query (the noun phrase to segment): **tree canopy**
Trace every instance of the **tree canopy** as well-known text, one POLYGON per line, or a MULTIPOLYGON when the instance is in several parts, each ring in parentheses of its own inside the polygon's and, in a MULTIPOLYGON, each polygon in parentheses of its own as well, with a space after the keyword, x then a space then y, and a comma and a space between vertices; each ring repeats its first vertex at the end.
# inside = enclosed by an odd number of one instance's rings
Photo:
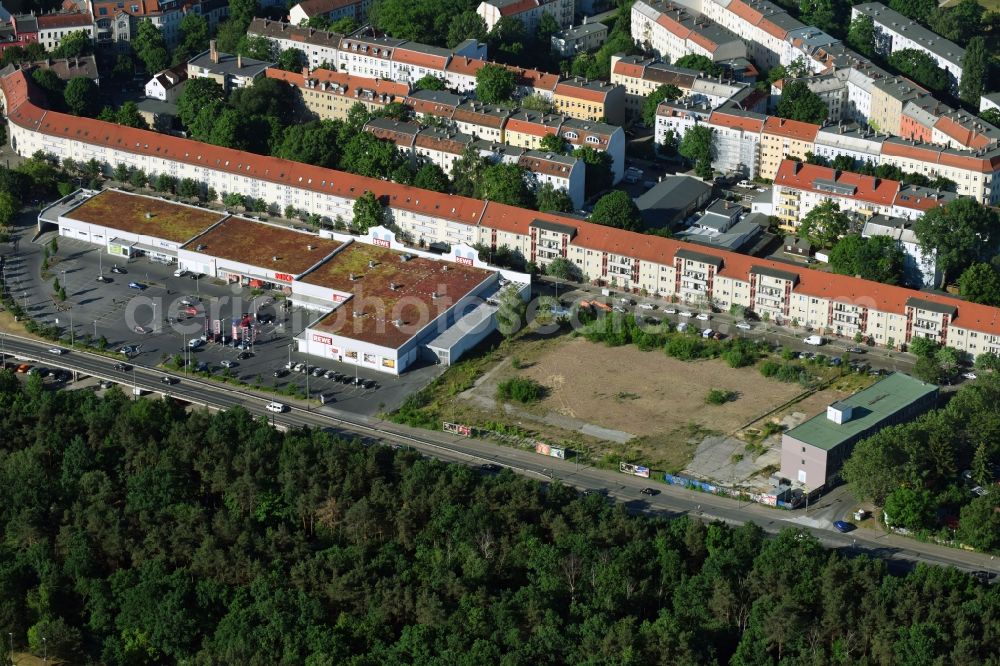
POLYGON ((476 72, 476 95, 478 100, 487 104, 499 104, 510 100, 516 88, 516 78, 514 73, 503 65, 488 63, 476 72))
POLYGON ((701 71, 711 76, 719 76, 722 72, 722 68, 708 57, 698 54, 687 54, 675 60, 674 65, 678 67, 701 71))
POLYGON ((657 87, 654 91, 644 98, 642 108, 642 120, 649 126, 654 126, 656 121, 656 110, 660 103, 666 100, 671 101, 679 99, 683 96, 683 92, 676 86, 672 84, 665 84, 657 87))
POLYGON ((693 125, 686 130, 678 146, 678 153, 694 164, 697 175, 704 179, 711 178, 713 173, 712 162, 714 156, 713 135, 713 129, 704 125, 693 125))
MULTIPOLYGON (((416 451, 343 440, 321 430, 295 429, 283 433, 238 408, 224 412, 190 411, 170 401, 131 399, 115 388, 101 398, 89 391, 44 391, 40 378, 21 383, 7 370, 0 377, 0 522, 6 533, 0 547, 0 631, 40 654, 45 636, 48 655, 73 663, 385 664, 458 662, 482 664, 681 664, 989 663, 996 653, 992 618, 1000 607, 1000 592, 956 569, 921 566, 904 575, 891 575, 883 562, 825 550, 810 533, 790 528, 769 539, 753 522, 736 528, 686 517, 636 516, 596 495, 582 497, 561 482, 544 485, 504 470, 494 476, 424 458, 416 451)), ((984 539, 998 539, 996 511, 975 501, 963 510, 962 523, 982 515, 984 539)))
POLYGON ((806 83, 798 80, 790 81, 785 80, 775 113, 778 117, 821 125, 827 117, 829 112, 828 107, 818 95, 809 89, 806 83))
POLYGON ((951 85, 948 73, 938 65, 936 60, 923 51, 912 49, 899 49, 890 55, 888 61, 890 65, 919 84, 936 93, 944 93, 950 91, 951 85))
POLYGON ((947 285, 949 280, 977 261, 988 261, 996 251, 997 242, 996 235, 999 218, 996 212, 989 208, 984 207, 971 197, 961 197, 939 207, 931 209, 914 223, 914 231, 923 252, 935 252, 936 265, 941 275, 941 287, 947 285))
POLYGON ((849 234, 836 242, 829 254, 830 267, 836 273, 861 277, 865 279, 890 284, 901 284, 905 258, 904 252, 891 237, 879 236, 864 238, 856 234, 849 234))
POLYGON ((89 78, 81 76, 71 79, 66 85, 64 92, 64 101, 67 109, 74 115, 92 117, 96 115, 99 109, 100 103, 99 91, 95 83, 89 78))
POLYGON ((1000 274, 993 265, 985 263, 974 263, 964 270, 958 280, 959 291, 963 299, 973 302, 993 306, 1000 306, 1000 274))
POLYGON ((798 230, 799 237, 807 238, 815 245, 823 247, 831 247, 850 230, 850 218, 840 210, 839 204, 830 200, 824 200, 812 208, 801 220, 798 230))
POLYGON ((148 74, 152 75, 166 68, 170 64, 169 55, 165 39, 159 29, 149 19, 143 19, 139 23, 136 35, 132 42, 132 47, 136 55, 144 65, 148 74))
POLYGON ((847 43, 860 54, 870 58, 874 56, 875 52, 875 35, 873 19, 869 16, 860 13, 856 18, 852 20, 849 26, 847 36, 847 43))
POLYGON ((643 222, 637 206, 629 194, 622 190, 613 190, 599 199, 595 205, 589 221, 630 231, 641 231, 643 227, 643 222))
POLYGON ((487 200, 527 208, 531 207, 534 200, 526 182, 524 169, 514 164, 504 163, 499 163, 486 167, 478 181, 476 197, 487 200))

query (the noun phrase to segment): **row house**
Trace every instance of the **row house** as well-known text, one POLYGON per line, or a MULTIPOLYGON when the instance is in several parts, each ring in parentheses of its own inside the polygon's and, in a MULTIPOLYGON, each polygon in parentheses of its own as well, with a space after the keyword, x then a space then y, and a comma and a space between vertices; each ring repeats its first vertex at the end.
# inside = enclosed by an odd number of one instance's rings
POLYGON ((623 86, 601 81, 594 81, 577 77, 573 77, 559 82, 553 91, 552 102, 556 111, 572 118, 593 121, 598 121, 621 125, 625 123, 625 90, 623 86))
POLYGON ((880 3, 874 2, 855 5, 851 8, 851 21, 863 16, 872 20, 874 31, 874 47, 875 53, 887 59, 892 53, 901 50, 915 50, 925 54, 947 73, 951 82, 952 90, 956 91, 962 76, 962 63, 965 53, 964 49, 921 25, 915 21, 880 3))
POLYGON ((637 0, 631 7, 631 34, 633 41, 645 51, 653 53, 658 57, 674 61, 688 54, 702 55, 715 62, 747 57, 746 45, 738 36, 705 16, 684 7, 665 2, 650 3, 645 0, 637 0))
POLYGON ((256 17, 252 20, 248 30, 248 35, 267 39, 278 52, 290 49, 300 50, 305 56, 309 69, 337 69, 340 42, 345 36, 338 33, 298 26, 297 24, 256 17))
POLYGON ((807 153, 812 152, 820 125, 771 116, 766 119, 761 130, 760 149, 761 156, 759 177, 770 180, 774 178, 780 164, 786 157, 797 157, 805 161, 807 153))
POLYGON ((363 23, 366 19, 371 5, 371 0, 304 0, 291 7, 288 14, 290 23, 297 26, 305 24, 312 19, 321 19, 332 21, 347 18, 363 23))
POLYGON ((464 102, 456 106, 451 117, 451 124, 461 132, 477 138, 495 142, 504 142, 504 127, 511 114, 511 110, 501 106, 484 104, 473 100, 464 102))
POLYGON ((713 129, 713 168, 719 172, 737 174, 749 179, 757 178, 760 174, 760 143, 766 117, 761 114, 733 109, 713 111, 705 123, 713 129))
POLYGON ((324 69, 309 70, 305 67, 301 73, 290 72, 274 68, 267 68, 266 77, 284 81, 296 87, 302 106, 307 116, 321 120, 346 120, 351 107, 360 102, 370 113, 376 113, 394 102, 404 102, 409 91, 408 85, 387 80, 371 79, 324 69))
POLYGON ((780 225, 783 230, 795 232, 804 217, 819 204, 828 201, 836 203, 841 210, 865 219, 878 215, 910 220, 917 219, 929 210, 943 205, 958 198, 955 194, 884 179, 786 159, 781 164, 774 179, 774 194, 775 214, 781 221, 780 225))
POLYGON ((886 135, 862 128, 853 123, 842 123, 835 125, 821 127, 816 136, 814 154, 831 161, 838 156, 845 155, 854 159, 856 163, 878 163, 882 144, 885 139, 886 135))
POLYGON ((561 28, 567 28, 572 25, 575 7, 574 0, 483 0, 476 9, 477 13, 484 21, 489 32, 503 18, 512 18, 520 21, 526 34, 534 34, 537 30, 542 14, 548 14, 553 17, 561 28))
POLYGON ((510 145, 532 150, 540 148, 542 139, 548 135, 558 135, 564 119, 563 115, 545 113, 522 109, 512 114, 507 120, 506 124, 504 142, 510 145))
POLYGON ((679 141, 687 132, 691 128, 707 121, 713 111, 706 105, 696 105, 683 102, 663 102, 657 107, 654 131, 654 139, 657 146, 663 145, 670 136, 679 141))
POLYGON ((683 92, 685 100, 697 104, 708 104, 711 108, 715 108, 730 100, 749 87, 746 83, 707 76, 704 72, 668 65, 657 59, 640 56, 624 56, 619 54, 612 56, 611 82, 625 87, 625 108, 628 119, 635 119, 640 116, 645 98, 662 85, 674 85, 683 92))
POLYGON ((724 28, 739 36, 747 45, 747 56, 764 69, 771 69, 780 64, 788 64, 787 49, 790 35, 806 26, 789 15, 787 11, 766 0, 731 0, 727 2, 717 2, 713 0, 679 0, 679 4, 687 6, 698 5, 698 10, 724 28))
POLYGON ((61 160, 97 160, 107 171, 119 164, 144 168, 148 174, 194 179, 215 190, 257 197, 280 206, 291 205, 322 217, 350 219, 354 201, 368 191, 374 192, 384 204, 388 220, 415 240, 451 244, 483 244, 488 251, 506 245, 543 266, 559 255, 576 265, 588 280, 668 299, 710 303, 719 307, 741 305, 771 320, 809 325, 823 335, 859 333, 875 344, 899 347, 918 337, 930 337, 973 355, 1000 351, 1000 309, 964 301, 942 294, 923 292, 805 268, 652 235, 635 233, 562 216, 435 192, 290 161, 46 110, 36 105, 39 96, 25 72, 16 69, 0 78, 3 110, 8 118, 10 147, 22 157, 41 151, 61 160))

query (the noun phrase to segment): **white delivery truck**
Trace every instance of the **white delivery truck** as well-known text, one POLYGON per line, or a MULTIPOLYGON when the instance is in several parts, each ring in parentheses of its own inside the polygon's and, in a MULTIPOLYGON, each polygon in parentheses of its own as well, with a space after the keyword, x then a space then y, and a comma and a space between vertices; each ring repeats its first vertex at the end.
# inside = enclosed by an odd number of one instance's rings
POLYGON ((803 339, 803 341, 805 344, 817 346, 822 345, 826 342, 823 337, 818 335, 811 335, 803 339))

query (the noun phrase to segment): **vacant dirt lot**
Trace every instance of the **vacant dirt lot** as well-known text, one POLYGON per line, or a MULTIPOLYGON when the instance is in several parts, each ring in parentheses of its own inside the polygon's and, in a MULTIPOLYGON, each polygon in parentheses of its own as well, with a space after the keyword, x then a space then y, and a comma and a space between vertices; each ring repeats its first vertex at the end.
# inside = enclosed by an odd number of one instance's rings
POLYGON ((505 376, 519 374, 533 378, 548 388, 550 392, 540 405, 543 409, 610 428, 646 436, 695 424, 703 429, 729 433, 801 393, 803 389, 795 384, 785 384, 764 378, 755 368, 731 369, 720 360, 685 362, 673 359, 658 351, 643 352, 632 346, 609 348, 577 338, 550 347, 523 370, 506 369, 505 376), (720 406, 705 405, 705 397, 712 388, 736 391, 739 397, 733 402, 720 406))

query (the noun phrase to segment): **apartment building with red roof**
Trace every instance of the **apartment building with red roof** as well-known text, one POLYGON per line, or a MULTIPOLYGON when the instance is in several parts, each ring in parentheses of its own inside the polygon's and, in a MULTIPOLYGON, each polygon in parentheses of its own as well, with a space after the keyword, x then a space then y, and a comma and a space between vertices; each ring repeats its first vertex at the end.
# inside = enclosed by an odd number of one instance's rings
POLYGON ((372 114, 395 102, 403 103, 410 91, 407 84, 381 79, 372 79, 324 69, 304 69, 302 73, 291 72, 269 67, 264 74, 268 77, 284 81, 296 87, 299 100, 307 115, 320 120, 346 120, 350 109, 359 102, 372 114))
POLYGON ((746 45, 740 37, 696 10, 668 2, 649 2, 645 0, 637 0, 631 7, 631 35, 636 44, 659 57, 674 61, 688 54, 703 55, 714 62, 747 57, 746 45))
POLYGON ((570 117, 583 120, 598 121, 621 125, 626 120, 625 97, 625 87, 616 84, 577 77, 572 77, 558 82, 553 92, 552 101, 556 111, 570 117))
POLYGON ((879 215, 907 220, 917 219, 928 210, 941 206, 958 198, 955 194, 881 178, 790 160, 783 160, 774 179, 773 198, 776 216, 781 220, 781 229, 792 232, 796 231, 804 217, 821 202, 830 201, 836 203, 842 211, 855 215, 861 221, 879 215))
POLYGON ((788 157, 797 157, 805 161, 807 152, 812 152, 820 126, 815 124, 792 120, 771 116, 764 123, 761 133, 760 148, 761 152, 759 177, 766 179, 773 179, 782 160, 788 157))
POLYGON ((1000 351, 1000 309, 968 303, 945 295, 910 290, 649 235, 635 233, 550 214, 424 190, 326 169, 46 110, 37 106, 30 96, 32 85, 23 71, 4 70, 0 83, 12 147, 20 156, 42 151, 61 159, 98 159, 108 169, 117 164, 142 168, 150 175, 164 174, 194 178, 217 191, 249 194, 281 206, 290 205, 325 217, 351 219, 353 202, 368 190, 376 193, 394 223, 413 238, 453 245, 482 243, 493 248, 505 243, 542 267, 559 255, 573 262, 590 281, 663 298, 680 297, 690 302, 727 309, 736 304, 773 320, 811 326, 820 334, 852 336, 858 333, 877 344, 898 346, 918 337, 927 337, 974 355, 1000 351))

